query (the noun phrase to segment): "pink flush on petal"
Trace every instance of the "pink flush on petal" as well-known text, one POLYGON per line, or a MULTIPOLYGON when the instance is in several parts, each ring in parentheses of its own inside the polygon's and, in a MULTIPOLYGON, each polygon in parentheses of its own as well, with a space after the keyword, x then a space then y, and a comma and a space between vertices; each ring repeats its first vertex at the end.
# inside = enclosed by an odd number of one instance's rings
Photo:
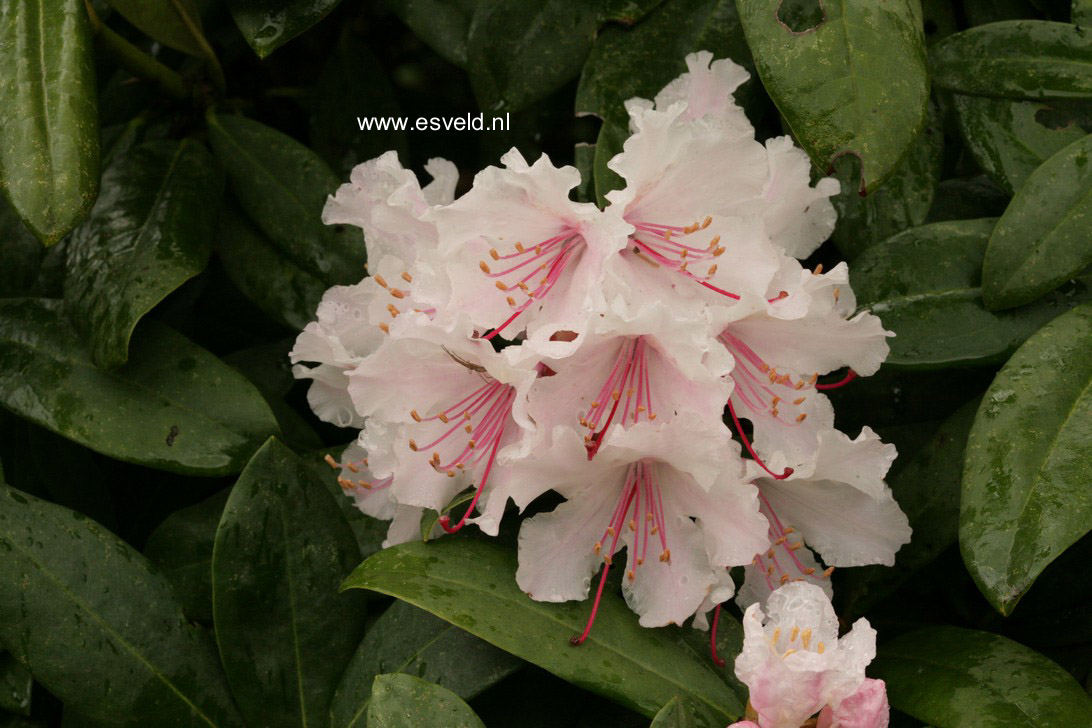
POLYGON ((528 246, 516 241, 512 252, 502 253, 495 248, 489 249, 493 263, 482 260, 479 266, 483 274, 494 281, 497 289, 506 294, 506 300, 513 313, 498 326, 481 338, 489 340, 496 336, 537 301, 542 301, 562 278, 573 263, 577 262, 586 246, 584 239, 575 229, 568 229, 546 240, 528 246))
POLYGON ((409 447, 416 452, 432 452, 429 463, 436 470, 452 478, 469 467, 472 471, 484 466, 472 501, 458 522, 453 527, 447 514, 438 519, 441 526, 448 534, 460 530, 476 506, 485 488, 516 398, 516 388, 501 383, 483 372, 478 371, 482 385, 458 401, 433 415, 423 416, 413 409, 410 414, 418 424, 414 434, 425 432, 434 440, 421 444, 411 437, 409 447))
POLYGON ((603 557, 604 565, 589 619, 583 633, 569 640, 574 646, 582 644, 589 635, 596 617, 603 591, 612 562, 612 555, 616 552, 623 529, 628 528, 633 535, 633 542, 628 555, 629 567, 625 576, 631 583, 637 579, 639 567, 645 563, 650 545, 659 550, 658 559, 662 562, 669 562, 671 557, 668 541, 658 465, 655 461, 647 459, 630 464, 626 473, 624 484, 613 512, 602 536, 594 546, 594 554, 603 557), (604 547, 609 541, 609 545, 604 554, 604 547))

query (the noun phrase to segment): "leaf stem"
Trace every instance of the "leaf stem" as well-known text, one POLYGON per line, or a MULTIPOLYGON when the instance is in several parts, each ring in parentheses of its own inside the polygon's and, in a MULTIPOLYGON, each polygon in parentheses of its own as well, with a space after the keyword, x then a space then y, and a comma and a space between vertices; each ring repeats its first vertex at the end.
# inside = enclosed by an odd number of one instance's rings
POLYGON ((118 63, 136 76, 155 82, 166 94, 178 100, 189 101, 193 98, 192 92, 181 75, 161 63, 129 42, 105 25, 97 16, 89 0, 84 1, 91 27, 97 40, 107 52, 114 56, 118 63))

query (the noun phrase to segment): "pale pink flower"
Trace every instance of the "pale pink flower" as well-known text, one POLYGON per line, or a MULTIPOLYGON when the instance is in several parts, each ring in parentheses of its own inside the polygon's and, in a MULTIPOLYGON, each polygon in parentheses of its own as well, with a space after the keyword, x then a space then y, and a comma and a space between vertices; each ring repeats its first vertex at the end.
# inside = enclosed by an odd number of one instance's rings
POLYGON ((488 167, 477 175, 472 189, 452 204, 438 210, 435 215, 442 242, 440 247, 453 287, 448 307, 467 315, 487 340, 501 334, 510 340, 524 331, 542 352, 561 357, 575 349, 584 334, 588 317, 602 306, 602 267, 604 259, 625 243, 624 225, 615 214, 603 213, 593 204, 573 202, 568 195, 581 179, 574 167, 555 168, 545 155, 530 166, 515 148, 501 158, 506 168, 488 167))
POLYGON ((844 715, 857 713, 868 718, 856 723, 831 722, 830 726, 864 726, 879 728, 886 725, 886 711, 878 707, 876 691, 883 683, 865 685, 865 669, 875 656, 875 632, 865 619, 858 620, 848 634, 839 638, 837 618, 827 596, 815 585, 803 583, 790 583, 776 590, 768 599, 765 611, 757 604, 750 606, 744 616, 744 646, 735 663, 735 673, 750 689, 750 707, 756 715, 755 721, 760 728, 796 728, 828 706, 831 720, 842 721, 844 715))
POLYGON ((509 493, 521 509, 549 488, 567 499, 552 512, 540 514, 524 522, 519 536, 519 566, 516 577, 521 589, 538 601, 564 601, 587 598, 593 574, 605 563, 589 623, 590 628, 613 556, 625 545, 628 555, 622 591, 644 626, 678 625, 691 616, 715 588, 721 600, 733 591, 721 576, 726 567, 751 561, 750 550, 765 544, 767 525, 758 512, 755 489, 742 481, 743 467, 725 429, 694 416, 680 416, 666 424, 640 422, 627 428, 615 426, 592 460, 587 457, 585 443, 575 430, 559 428, 549 449, 518 463, 518 477, 512 477, 509 493))

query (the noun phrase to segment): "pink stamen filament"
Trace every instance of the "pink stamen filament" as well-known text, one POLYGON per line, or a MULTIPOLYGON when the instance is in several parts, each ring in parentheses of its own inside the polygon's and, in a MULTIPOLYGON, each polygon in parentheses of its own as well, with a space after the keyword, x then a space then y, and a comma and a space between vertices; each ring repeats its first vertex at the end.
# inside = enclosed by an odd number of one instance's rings
POLYGON ((719 667, 725 667, 726 663, 724 659, 720 658, 717 653, 717 633, 719 618, 721 610, 721 604, 717 604, 715 608, 711 627, 710 640, 710 649, 713 662, 719 667))
POLYGON ((849 369, 844 377, 840 380, 836 382, 824 384, 818 384, 814 386, 818 390, 827 390, 836 389, 844 386, 856 379, 858 375, 853 369, 849 369))
POLYGON ((781 480, 790 476, 795 471, 790 467, 786 467, 782 474, 777 474, 770 470, 761 458, 755 452, 749 440, 746 436, 734 409, 730 399, 727 405, 737 433, 746 449, 757 464, 758 464, 772 477, 777 480, 781 480))
POLYGON ((651 535, 659 535, 663 550, 660 560, 669 561, 671 552, 667 548, 666 523, 663 517, 662 494, 654 464, 639 460, 628 467, 623 487, 607 527, 595 548, 596 555, 603 555, 604 564, 589 618, 585 628, 581 634, 570 639, 570 643, 575 646, 582 644, 589 635, 597 615, 604 587, 612 562, 611 558, 616 552, 623 529, 632 526, 635 534, 630 556, 630 579, 636 579, 636 571, 644 562, 644 555, 651 535), (646 504, 647 516, 641 513, 642 500, 646 504), (609 536, 610 546, 604 551, 603 547, 609 536))
MULTIPOLYGON (((562 276, 568 265, 583 250, 584 240, 571 230, 567 230, 563 233, 530 247, 517 247, 517 252, 510 254, 493 256, 493 260, 504 260, 526 256, 525 260, 500 272, 493 272, 488 268, 488 264, 483 261, 482 270, 488 278, 499 280, 504 277, 538 261, 537 266, 513 284, 502 286, 503 291, 512 292, 519 291, 527 296, 527 300, 517 306, 515 310, 505 321, 481 338, 489 340, 498 335, 529 307, 536 299, 540 300, 547 295, 562 276), (546 269, 546 273, 536 287, 530 288, 526 283, 546 269)), ((509 297, 510 304, 516 305, 513 298, 509 297)))
POLYGON ((647 419, 655 418, 652 408, 648 366, 646 354, 647 344, 642 336, 635 339, 624 340, 610 372, 598 391, 591 408, 582 423, 593 432, 586 438, 589 460, 595 456, 610 425, 622 404, 621 422, 625 424, 632 410, 632 420, 634 424, 639 421, 641 414, 647 419), (609 413, 606 405, 610 402, 609 413))

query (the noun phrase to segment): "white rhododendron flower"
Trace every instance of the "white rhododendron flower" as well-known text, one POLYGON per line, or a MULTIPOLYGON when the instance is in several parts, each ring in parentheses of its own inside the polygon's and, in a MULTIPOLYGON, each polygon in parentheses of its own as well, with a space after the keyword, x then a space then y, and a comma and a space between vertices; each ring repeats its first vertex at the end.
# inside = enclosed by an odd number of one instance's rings
POLYGON ((838 620, 827 596, 815 585, 803 583, 790 583, 772 592, 765 609, 756 604, 748 608, 743 618, 744 638, 743 650, 735 661, 735 675, 749 687, 749 723, 760 728, 798 728, 821 710, 818 724, 834 728, 885 728, 888 723, 888 709, 883 682, 865 678, 865 669, 875 656, 876 633, 865 619, 858 620, 847 634, 838 638, 838 620))
MULTIPOLYGON (((769 601, 772 620, 783 611, 778 595, 791 586, 827 605, 799 647, 796 633, 777 637, 779 665, 825 664, 844 652, 828 622, 831 567, 893 562, 895 551, 909 539, 909 526, 883 481, 895 451, 867 429, 854 441, 834 429, 834 411, 824 392, 876 371, 887 354, 886 332, 875 315, 857 312, 845 265, 807 271, 799 262, 828 236, 833 226, 833 179, 811 183, 808 159, 786 136, 761 143, 732 94, 748 77, 738 65, 699 52, 686 58, 688 70, 654 97, 627 102, 632 134, 610 165, 626 185, 608 194, 606 209, 572 199, 581 177, 575 167, 556 167, 546 155, 529 164, 516 148, 476 175, 471 189, 455 200, 456 169, 440 159, 425 166, 434 179, 425 186, 390 153, 358 166, 327 204, 323 220, 362 228, 371 275, 355 285, 330 289, 291 352, 295 376, 312 380, 308 401, 322 419, 358 430, 357 441, 332 463, 343 488, 365 514, 391 521, 385 547, 417 538, 426 512, 441 513, 431 535, 456 532, 469 523, 494 536, 507 511, 537 509, 519 525, 517 583, 533 600, 586 600, 600 575, 581 642, 588 636, 615 559, 625 597, 645 627, 704 621, 713 608, 713 644, 720 604, 738 592, 728 569, 744 565, 743 604, 769 601), (784 655, 790 648, 820 657, 784 655)), ((802 709, 841 726, 879 704, 875 688, 863 681, 864 660, 858 673, 833 665, 802 709)), ((771 689, 759 679, 757 709, 771 689)))

